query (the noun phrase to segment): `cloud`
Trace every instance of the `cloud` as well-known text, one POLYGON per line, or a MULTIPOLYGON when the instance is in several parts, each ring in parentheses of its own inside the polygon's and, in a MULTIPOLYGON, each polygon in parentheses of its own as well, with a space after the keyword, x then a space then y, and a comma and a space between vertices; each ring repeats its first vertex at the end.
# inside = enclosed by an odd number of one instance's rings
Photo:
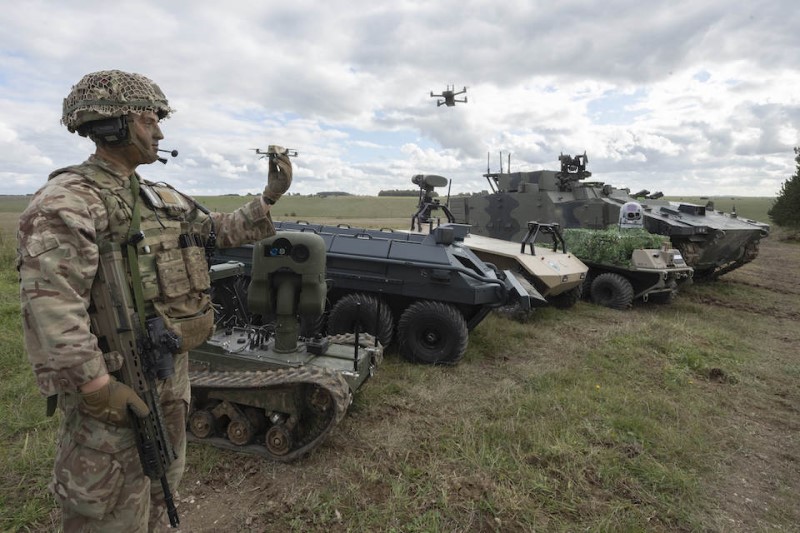
POLYGON ((4 31, 0 36, 0 164, 3 194, 32 193, 54 168, 82 161, 92 149, 91 142, 69 134, 59 125, 61 100, 84 73, 112 67, 142 73, 159 83, 178 112, 163 124, 162 147, 181 151, 170 163, 139 169, 148 179, 164 179, 192 194, 244 193, 263 189, 267 170, 251 149, 277 144, 296 148, 294 193, 334 190, 373 194, 382 189, 410 188, 413 173, 437 173, 453 179, 453 192, 485 189, 486 160, 497 171, 500 157, 516 171, 557 167, 559 153, 588 153, 594 178, 634 189, 646 188, 676 195, 773 195, 795 170, 792 147, 799 145, 800 38, 791 16, 796 7, 788 1, 760 0, 734 9, 722 0, 636 2, 628 0, 544 2, 516 0, 497 3, 473 0, 324 3, 231 0, 223 5, 206 1, 110 3, 93 0, 74 1, 31 0, 0 13, 4 31), (468 86, 468 104, 438 107, 429 95, 449 86, 468 86))

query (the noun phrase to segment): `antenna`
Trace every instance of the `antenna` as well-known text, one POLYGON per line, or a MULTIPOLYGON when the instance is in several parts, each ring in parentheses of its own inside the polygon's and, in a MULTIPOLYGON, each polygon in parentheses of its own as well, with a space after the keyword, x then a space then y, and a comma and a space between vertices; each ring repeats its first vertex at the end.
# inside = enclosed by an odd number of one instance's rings
POLYGON ((450 194, 452 183, 452 179, 450 179, 449 182, 448 186, 447 197, 445 206, 449 208, 450 194))

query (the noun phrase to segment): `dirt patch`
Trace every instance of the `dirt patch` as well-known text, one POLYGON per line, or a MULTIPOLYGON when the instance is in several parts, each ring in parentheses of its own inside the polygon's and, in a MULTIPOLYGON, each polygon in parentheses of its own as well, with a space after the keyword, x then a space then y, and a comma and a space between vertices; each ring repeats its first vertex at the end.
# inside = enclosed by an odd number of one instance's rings
POLYGON ((796 304, 800 296, 800 246, 780 238, 767 238, 761 242, 759 254, 755 260, 723 276, 716 282, 707 284, 715 290, 701 292, 687 291, 687 296, 697 302, 710 306, 732 309, 746 313, 753 313, 793 321, 800 320, 800 313, 796 304), (738 286, 768 291, 770 296, 744 301, 727 297, 724 290, 738 286))
MULTIPOLYGON (((720 475, 714 479, 713 493, 725 517, 715 521, 717 529, 732 531, 772 530, 776 521, 786 520, 787 510, 778 503, 781 493, 800 490, 800 444, 798 440, 800 399, 797 348, 800 344, 800 313, 798 307, 800 292, 800 246, 790 241, 768 238, 762 242, 759 255, 756 260, 722 277, 720 283, 756 288, 769 294, 746 302, 727 300, 723 297, 701 297, 696 300, 711 307, 722 307, 771 317, 775 322, 775 328, 762 335, 764 358, 761 371, 756 374, 756 381, 747 386, 763 387, 764 393, 757 402, 745 402, 734 393, 722 397, 728 412, 725 422, 735 429, 740 437, 731 446, 730 453, 718 467, 720 475)), ((725 373, 709 375, 711 381, 724 382, 725 373)), ((741 335, 759 335, 758 331, 743 330, 741 335)), ((795 508, 792 521, 797 525, 800 515, 795 508)))
POLYGON ((722 277, 722 281, 762 288, 769 291, 782 294, 800 295, 800 251, 800 246, 796 242, 786 241, 781 234, 761 241, 758 257, 753 261, 734 271, 722 277))

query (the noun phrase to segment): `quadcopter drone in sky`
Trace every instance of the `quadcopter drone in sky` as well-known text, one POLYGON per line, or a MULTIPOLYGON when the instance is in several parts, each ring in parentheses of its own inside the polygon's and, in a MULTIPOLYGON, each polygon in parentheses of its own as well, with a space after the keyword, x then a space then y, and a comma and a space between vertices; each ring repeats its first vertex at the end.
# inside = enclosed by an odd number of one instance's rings
POLYGON ((437 107, 444 105, 450 107, 455 106, 456 102, 467 103, 467 99, 466 95, 463 99, 456 99, 455 96, 466 93, 467 89, 465 85, 461 91, 454 91, 454 85, 448 85, 446 90, 439 94, 434 94, 431 90, 430 97, 443 98, 437 101, 437 107))

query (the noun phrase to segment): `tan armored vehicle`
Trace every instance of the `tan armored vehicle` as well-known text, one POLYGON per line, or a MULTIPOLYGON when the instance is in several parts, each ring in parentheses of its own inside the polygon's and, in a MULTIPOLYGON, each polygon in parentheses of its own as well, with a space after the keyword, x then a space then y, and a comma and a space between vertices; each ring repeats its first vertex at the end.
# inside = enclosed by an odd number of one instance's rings
MULTIPOLYGON (((499 268, 517 273, 532 286, 553 306, 561 308, 572 307, 580 298, 583 284, 589 268, 574 254, 568 253, 557 225, 528 222, 528 235, 521 242, 511 242, 470 232, 464 239, 463 244, 482 260, 499 268)), ((442 204, 433 195, 434 188, 448 185, 448 179, 437 175, 415 175, 411 182, 420 187, 418 210, 412 217, 412 230, 428 231, 441 222, 432 215, 439 210, 444 214, 447 222, 452 223, 454 218, 447 204, 442 204)))
POLYGON ((573 254, 567 252, 555 226, 531 222, 530 227, 531 235, 543 234, 552 236, 553 243, 550 247, 532 241, 517 243, 471 234, 465 238, 464 244, 483 260, 493 264, 504 270, 511 270, 520 274, 552 305, 559 308, 569 308, 579 300, 584 282, 589 270, 588 266, 573 254))

